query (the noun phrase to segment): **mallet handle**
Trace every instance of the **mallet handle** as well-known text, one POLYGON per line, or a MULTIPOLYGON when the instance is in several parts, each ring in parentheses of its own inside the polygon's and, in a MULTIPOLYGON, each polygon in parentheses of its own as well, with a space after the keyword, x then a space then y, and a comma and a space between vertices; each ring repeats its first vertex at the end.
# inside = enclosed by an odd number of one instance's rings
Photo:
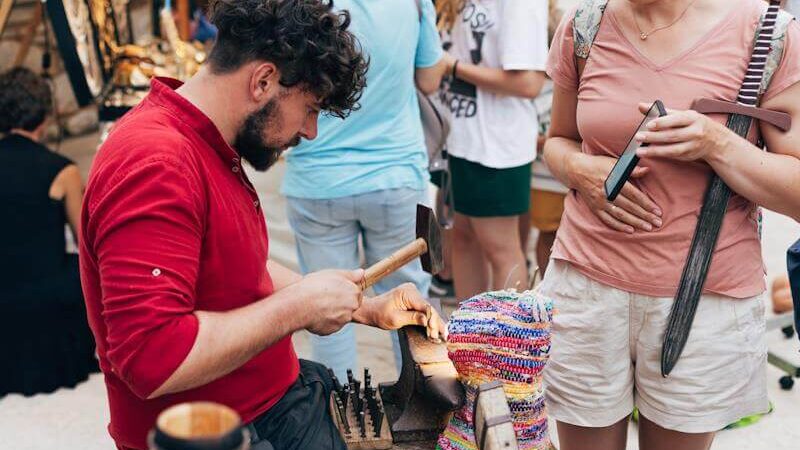
POLYGON ((428 245, 424 239, 419 238, 400 249, 388 257, 366 269, 364 278, 361 283, 362 290, 365 290, 379 281, 428 251, 428 245))

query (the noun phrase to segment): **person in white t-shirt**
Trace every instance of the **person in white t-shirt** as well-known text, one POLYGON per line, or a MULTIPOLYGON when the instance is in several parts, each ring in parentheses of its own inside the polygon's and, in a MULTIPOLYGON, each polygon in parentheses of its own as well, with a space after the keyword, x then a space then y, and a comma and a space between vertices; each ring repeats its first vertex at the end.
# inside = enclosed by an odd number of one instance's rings
POLYGON ((453 197, 456 214, 453 236, 453 271, 457 298, 465 298, 486 290, 527 286, 526 260, 520 245, 519 216, 529 210, 531 165, 537 150, 537 115, 532 99, 537 96, 542 86, 547 55, 547 33, 548 3, 544 1, 520 0, 438 0, 437 5, 446 53, 444 58, 451 76, 440 91, 440 99, 451 114, 451 130, 447 144, 453 181, 453 197))

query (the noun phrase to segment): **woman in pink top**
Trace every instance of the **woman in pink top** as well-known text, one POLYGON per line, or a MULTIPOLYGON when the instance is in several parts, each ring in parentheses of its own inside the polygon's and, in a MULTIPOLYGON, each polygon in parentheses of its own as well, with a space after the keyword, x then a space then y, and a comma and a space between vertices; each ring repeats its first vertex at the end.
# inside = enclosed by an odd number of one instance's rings
POLYGON ((640 449, 707 449, 716 431, 744 416, 767 411, 763 296, 765 285, 757 225, 757 204, 795 218, 800 217, 800 30, 794 22, 785 37, 784 56, 760 105, 791 114, 795 125, 785 134, 765 123, 758 128, 770 149, 767 153, 724 127, 725 115, 704 116, 687 110, 698 97, 734 101, 745 74, 756 29, 767 4, 759 0, 610 0, 582 74, 578 75, 573 44, 573 11, 567 13, 552 43, 547 72, 556 84, 549 141, 544 155, 554 175, 571 188, 553 252, 554 261, 539 289, 557 303, 552 355, 546 374, 548 405, 557 422, 561 449, 625 449, 628 416, 636 406, 641 413, 640 449), (734 190, 692 330, 680 361, 667 379, 660 375, 660 357, 663 334, 711 172, 718 174, 734 190), (641 120, 643 111, 657 98, 663 101, 671 113, 637 138, 650 144, 626 188, 612 205, 605 200, 603 182, 641 120))

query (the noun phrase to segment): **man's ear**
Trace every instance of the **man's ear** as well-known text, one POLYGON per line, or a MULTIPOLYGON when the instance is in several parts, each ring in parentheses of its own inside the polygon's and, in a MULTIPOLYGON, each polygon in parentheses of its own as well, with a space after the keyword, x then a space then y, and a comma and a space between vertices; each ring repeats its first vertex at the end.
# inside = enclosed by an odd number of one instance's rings
POLYGON ((272 62, 259 62, 253 66, 253 70, 251 74, 249 89, 252 99, 257 103, 262 103, 267 99, 271 98, 278 92, 280 76, 277 68, 272 62))

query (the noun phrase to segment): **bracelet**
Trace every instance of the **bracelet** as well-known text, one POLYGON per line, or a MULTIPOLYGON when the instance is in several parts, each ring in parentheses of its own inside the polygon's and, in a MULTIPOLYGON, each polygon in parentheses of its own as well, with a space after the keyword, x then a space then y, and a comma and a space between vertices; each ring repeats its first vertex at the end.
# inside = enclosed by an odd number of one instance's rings
POLYGON ((457 77, 457 68, 460 61, 458 60, 456 60, 453 66, 451 73, 451 77, 454 79, 458 78, 457 77))

